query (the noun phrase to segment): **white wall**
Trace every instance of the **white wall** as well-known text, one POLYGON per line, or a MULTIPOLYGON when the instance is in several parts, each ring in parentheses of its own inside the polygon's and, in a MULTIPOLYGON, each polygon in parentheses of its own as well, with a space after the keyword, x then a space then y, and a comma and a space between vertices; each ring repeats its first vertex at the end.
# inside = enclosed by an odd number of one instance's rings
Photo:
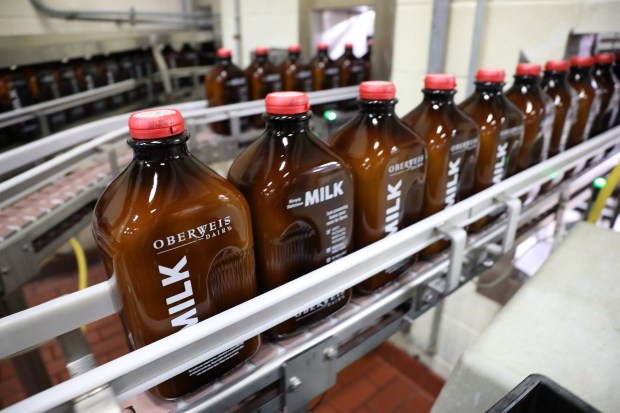
MULTIPOLYGON (((572 28, 577 32, 611 32, 619 30, 620 12, 620 0, 487 0, 486 15, 480 48, 479 67, 499 67, 507 71, 509 81, 518 61, 521 49, 532 62, 544 64, 546 60, 562 58, 565 49, 567 36, 572 28)), ((428 51, 432 0, 397 0, 397 14, 392 80, 396 83, 401 101, 397 113, 402 114, 406 113, 421 100, 420 90, 428 61, 428 51)), ((457 75, 458 100, 463 100, 470 56, 476 0, 452 0, 444 71, 457 75)))
MULTIPOLYGON (((3 0, 0 9, 0 36, 15 35, 37 35, 55 33, 63 33, 129 31, 142 31, 155 26, 140 25, 132 26, 128 24, 118 24, 111 22, 68 21, 60 19, 47 17, 34 9, 28 0, 3 0)), ((139 11, 178 12, 182 11, 181 0, 140 1, 136 0, 92 0, 87 2, 78 0, 46 0, 46 4, 54 8, 77 10, 128 10, 132 7, 139 11)))
MULTIPOLYGON (((273 47, 286 49, 290 45, 299 43, 298 14, 298 1, 294 0, 240 0, 241 48, 241 56, 232 57, 236 63, 244 67, 250 63, 250 53, 258 46, 273 47)), ((222 23, 222 43, 224 47, 231 48, 235 54, 237 50, 234 16, 234 0, 220 0, 222 23)))

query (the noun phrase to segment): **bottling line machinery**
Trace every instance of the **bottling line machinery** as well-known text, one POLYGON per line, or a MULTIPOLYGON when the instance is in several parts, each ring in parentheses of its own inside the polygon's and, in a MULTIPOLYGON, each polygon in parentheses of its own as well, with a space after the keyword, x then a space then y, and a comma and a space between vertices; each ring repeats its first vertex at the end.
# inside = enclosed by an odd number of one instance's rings
MULTIPOLYGON (((0 155, 0 175, 6 175, 25 162, 37 165, 0 183, 0 291, 6 314, 0 321, 0 359, 18 357, 41 343, 57 337, 65 354, 72 379, 32 395, 5 410, 9 412, 77 411, 90 412, 109 412, 131 407, 134 411, 254 411, 258 412, 303 411, 308 402, 334 384, 337 372, 380 344, 396 332, 407 328, 424 312, 436 308, 431 348, 436 341, 443 299, 492 266, 500 258, 514 253, 515 245, 542 226, 555 223, 555 241, 559 241, 565 232, 564 212, 590 199, 592 180, 605 175, 620 162, 620 126, 610 130, 367 247, 196 325, 96 368, 78 328, 120 311, 114 299, 115 278, 25 310, 19 287, 34 277, 43 258, 90 223, 92 207, 102 190, 131 158, 130 152, 122 149, 128 133, 125 113, 66 130, 0 155), (214 356, 349 287, 419 251, 441 238, 451 240, 450 250, 428 261, 418 261, 406 275, 370 296, 355 297, 347 307, 305 333, 277 342, 265 342, 251 360, 203 390, 174 401, 156 401, 145 393, 148 388, 214 356), (524 195, 591 159, 585 169, 523 204, 524 195), (501 213, 502 217, 478 233, 468 233, 466 226, 486 215, 501 213)), ((191 151, 207 163, 231 160, 252 137, 240 131, 240 118, 263 112, 262 100, 207 109, 204 100, 175 105, 183 114, 195 139, 190 140, 191 151), (207 123, 229 119, 233 132, 231 137, 219 137, 205 131, 207 123)), ((355 98, 357 87, 308 93, 312 105, 355 98)))

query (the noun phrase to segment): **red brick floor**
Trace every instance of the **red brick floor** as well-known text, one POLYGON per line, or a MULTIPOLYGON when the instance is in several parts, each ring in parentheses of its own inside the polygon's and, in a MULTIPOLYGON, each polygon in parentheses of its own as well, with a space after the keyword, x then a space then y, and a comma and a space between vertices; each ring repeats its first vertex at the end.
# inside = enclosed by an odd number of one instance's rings
POLYGON ((444 383, 444 381, 416 360, 389 343, 384 343, 375 350, 353 363, 338 374, 336 385, 327 391, 323 397, 322 402, 320 397, 311 403, 310 408, 320 402, 314 413, 425 413, 429 412, 444 383))
MULTIPOLYGON (((346 413, 350 412, 363 413, 369 412, 380 413, 428 413, 444 382, 420 363, 402 351, 388 343, 384 343, 376 349, 352 364, 338 374, 336 385, 325 393, 321 402, 313 411, 317 413, 346 413)), ((87 325, 86 338, 99 366, 129 352, 120 319, 117 314, 87 325)), ((76 290, 77 286, 77 277, 74 272, 61 267, 42 278, 24 286, 24 295, 29 306, 33 306, 76 290)), ((9 406, 25 398, 25 394, 16 376, 10 361, 0 361, 0 408, 9 406)), ((40 352, 53 385, 69 379, 63 356, 57 341, 53 340, 40 346, 40 352)), ((88 261, 94 264, 89 267, 89 286, 106 280, 102 266, 92 260, 88 261)), ((63 261, 72 263, 66 256, 63 261)))
MULTIPOLYGON (((71 256, 65 256, 43 269, 41 278, 24 285, 23 292, 27 305, 31 307, 68 293, 76 291, 78 284, 74 261, 71 256)), ((87 326, 86 338, 90 348, 99 366, 128 353, 128 346, 120 319, 118 315, 113 315, 97 321, 87 326)), ((56 339, 42 344, 39 348, 40 353, 51 381, 53 385, 68 380, 69 376, 66 367, 66 363, 56 339)), ((25 398, 25 394, 10 361, 0 361, 0 408, 9 406, 25 398)), ((108 279, 97 258, 89 256, 89 286, 108 279)))

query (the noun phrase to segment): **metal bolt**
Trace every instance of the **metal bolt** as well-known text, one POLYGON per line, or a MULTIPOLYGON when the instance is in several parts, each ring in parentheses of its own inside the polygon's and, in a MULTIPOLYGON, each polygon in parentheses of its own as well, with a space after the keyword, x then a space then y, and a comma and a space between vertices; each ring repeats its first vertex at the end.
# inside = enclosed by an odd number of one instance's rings
POLYGON ((324 350, 324 356, 326 360, 333 360, 337 358, 337 350, 332 347, 329 347, 324 350))
POLYGON ((491 259, 487 259, 482 262, 482 266, 486 268, 490 268, 496 263, 491 259))
POLYGON ((300 379, 296 376, 294 376, 289 379, 289 385, 288 387, 290 392, 294 392, 295 391, 300 387, 302 383, 300 379))
POLYGON ((434 300, 435 296, 436 295, 432 292, 428 290, 423 293, 422 300, 424 304, 428 304, 432 302, 434 300))

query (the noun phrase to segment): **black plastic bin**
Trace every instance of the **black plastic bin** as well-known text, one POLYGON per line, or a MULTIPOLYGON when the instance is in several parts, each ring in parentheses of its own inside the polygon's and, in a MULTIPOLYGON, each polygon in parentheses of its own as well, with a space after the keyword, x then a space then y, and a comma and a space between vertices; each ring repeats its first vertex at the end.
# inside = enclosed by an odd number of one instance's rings
POLYGON ((538 374, 531 374, 516 387, 487 411, 485 413, 553 413, 557 412, 566 413, 602 413, 597 410, 558 384, 546 377, 538 374))

